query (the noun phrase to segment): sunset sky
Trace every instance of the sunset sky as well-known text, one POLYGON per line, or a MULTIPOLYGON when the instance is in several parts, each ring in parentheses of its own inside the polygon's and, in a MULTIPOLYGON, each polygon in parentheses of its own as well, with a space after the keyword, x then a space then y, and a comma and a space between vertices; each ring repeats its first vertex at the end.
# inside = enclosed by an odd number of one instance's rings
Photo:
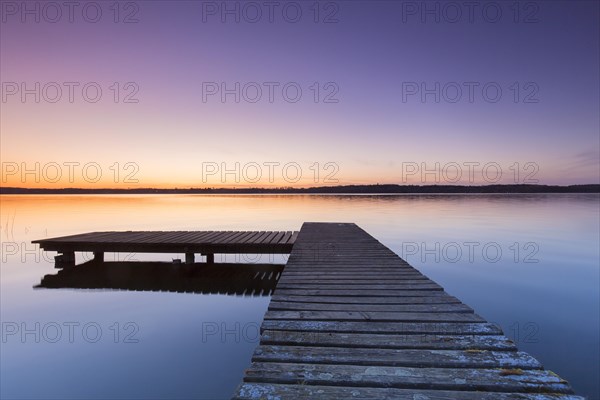
POLYGON ((439 184, 534 183, 568 185, 600 182, 599 71, 599 3, 595 1, 481 2, 469 9, 464 2, 377 1, 299 2, 211 2, 193 1, 81 2, 72 11, 58 1, 59 8, 40 2, 1 2, 0 40, 2 186, 37 187, 103 187, 308 186, 383 183, 439 184))

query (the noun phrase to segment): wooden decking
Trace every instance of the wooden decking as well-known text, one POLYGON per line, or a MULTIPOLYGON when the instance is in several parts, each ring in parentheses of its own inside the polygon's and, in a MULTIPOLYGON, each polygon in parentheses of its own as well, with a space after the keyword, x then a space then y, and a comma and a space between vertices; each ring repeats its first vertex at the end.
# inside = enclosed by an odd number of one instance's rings
POLYGON ((195 254, 207 255, 207 262, 214 263, 214 254, 289 254, 299 232, 287 231, 126 231, 124 232, 96 232, 32 241, 39 244, 41 249, 48 251, 57 251, 61 253, 56 259, 56 264, 58 268, 73 266, 75 262, 74 252, 93 252, 98 260, 102 261, 105 252, 165 253, 186 253, 186 263, 193 263, 195 254))
POLYGON ((263 322, 261 339, 234 399, 241 399, 420 399, 577 399, 568 383, 553 373, 545 370, 535 358, 518 350, 496 325, 487 322, 470 308, 445 292, 443 288, 423 275, 355 224, 304 223, 278 283, 263 322))

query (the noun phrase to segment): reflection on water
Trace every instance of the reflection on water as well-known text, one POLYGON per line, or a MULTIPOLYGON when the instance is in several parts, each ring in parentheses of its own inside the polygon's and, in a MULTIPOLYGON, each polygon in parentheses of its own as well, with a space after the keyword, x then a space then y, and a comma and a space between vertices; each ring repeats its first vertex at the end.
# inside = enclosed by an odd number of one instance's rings
POLYGON ((271 296, 284 265, 262 264, 208 264, 204 263, 188 264, 172 264, 160 262, 91 262, 64 269, 57 274, 44 276, 37 288, 69 288, 92 289, 107 289, 141 291, 163 291, 181 293, 214 294, 243 295, 248 296, 271 296))
MULTIPOLYGON (((507 335, 557 373, 569 380, 578 393, 600 399, 597 379, 600 329, 599 278, 600 202, 597 194, 525 194, 521 195, 430 195, 358 196, 250 195, 234 196, 188 195, 0 196, 2 257, 0 301, 3 336, 0 370, 0 395, 4 398, 163 398, 228 398, 237 386, 258 342, 258 330, 270 297, 180 293, 165 291, 145 291, 153 285, 167 284, 137 281, 143 291, 85 290, 34 290, 41 277, 53 273, 53 253, 45 254, 31 244, 31 240, 93 231, 132 230, 298 230, 304 221, 354 222, 489 320, 499 323, 507 335)), ((217 262, 284 264, 283 255, 217 257, 217 262)), ((125 254, 106 254, 105 261, 133 261, 141 259, 158 262, 185 255, 125 254)), ((126 285, 128 270, 134 275, 138 265, 125 262, 123 271, 114 265, 115 276, 102 278, 104 288, 126 285)), ((90 286, 76 270, 50 278, 67 287, 90 286)), ((77 254, 78 262, 89 260, 91 254, 77 254)))

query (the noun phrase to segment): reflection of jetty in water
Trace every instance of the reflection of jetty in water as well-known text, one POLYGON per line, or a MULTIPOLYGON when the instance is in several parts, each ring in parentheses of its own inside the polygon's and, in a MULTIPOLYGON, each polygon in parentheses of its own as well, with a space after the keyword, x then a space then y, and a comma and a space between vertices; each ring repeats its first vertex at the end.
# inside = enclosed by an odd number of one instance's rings
POLYGON ((118 290, 151 291, 161 291, 185 293, 216 294, 263 296, 271 295, 274 290, 283 267, 282 265, 268 264, 236 264, 228 263, 206 264, 176 264, 161 262, 103 262, 91 261, 72 268, 67 268, 54 275, 45 275, 37 288, 113 289, 118 290))

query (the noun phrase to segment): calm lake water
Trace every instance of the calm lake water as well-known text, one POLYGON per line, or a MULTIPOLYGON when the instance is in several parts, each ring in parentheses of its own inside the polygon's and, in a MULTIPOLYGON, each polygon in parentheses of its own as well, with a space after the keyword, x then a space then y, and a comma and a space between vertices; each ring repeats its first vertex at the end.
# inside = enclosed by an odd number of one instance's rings
MULTIPOLYGON (((34 288, 45 274, 55 274, 52 258, 55 253, 43 253, 30 243, 34 239, 101 230, 299 230, 303 221, 355 222, 490 321, 497 322, 518 345, 573 384, 577 393, 598 400, 599 352, 600 330, 599 287, 600 199, 598 195, 541 195, 292 196, 274 195, 245 196, 175 195, 0 196, 2 234, 1 296, 2 348, 0 355, 1 397, 8 399, 228 399, 240 381, 258 341, 258 329, 270 298, 160 292, 34 288)), ((171 260, 185 255, 106 254, 106 260, 171 260)), ((229 256, 226 261, 285 263, 284 255, 257 258, 229 256)), ((77 254, 79 263, 90 255, 77 254)))

